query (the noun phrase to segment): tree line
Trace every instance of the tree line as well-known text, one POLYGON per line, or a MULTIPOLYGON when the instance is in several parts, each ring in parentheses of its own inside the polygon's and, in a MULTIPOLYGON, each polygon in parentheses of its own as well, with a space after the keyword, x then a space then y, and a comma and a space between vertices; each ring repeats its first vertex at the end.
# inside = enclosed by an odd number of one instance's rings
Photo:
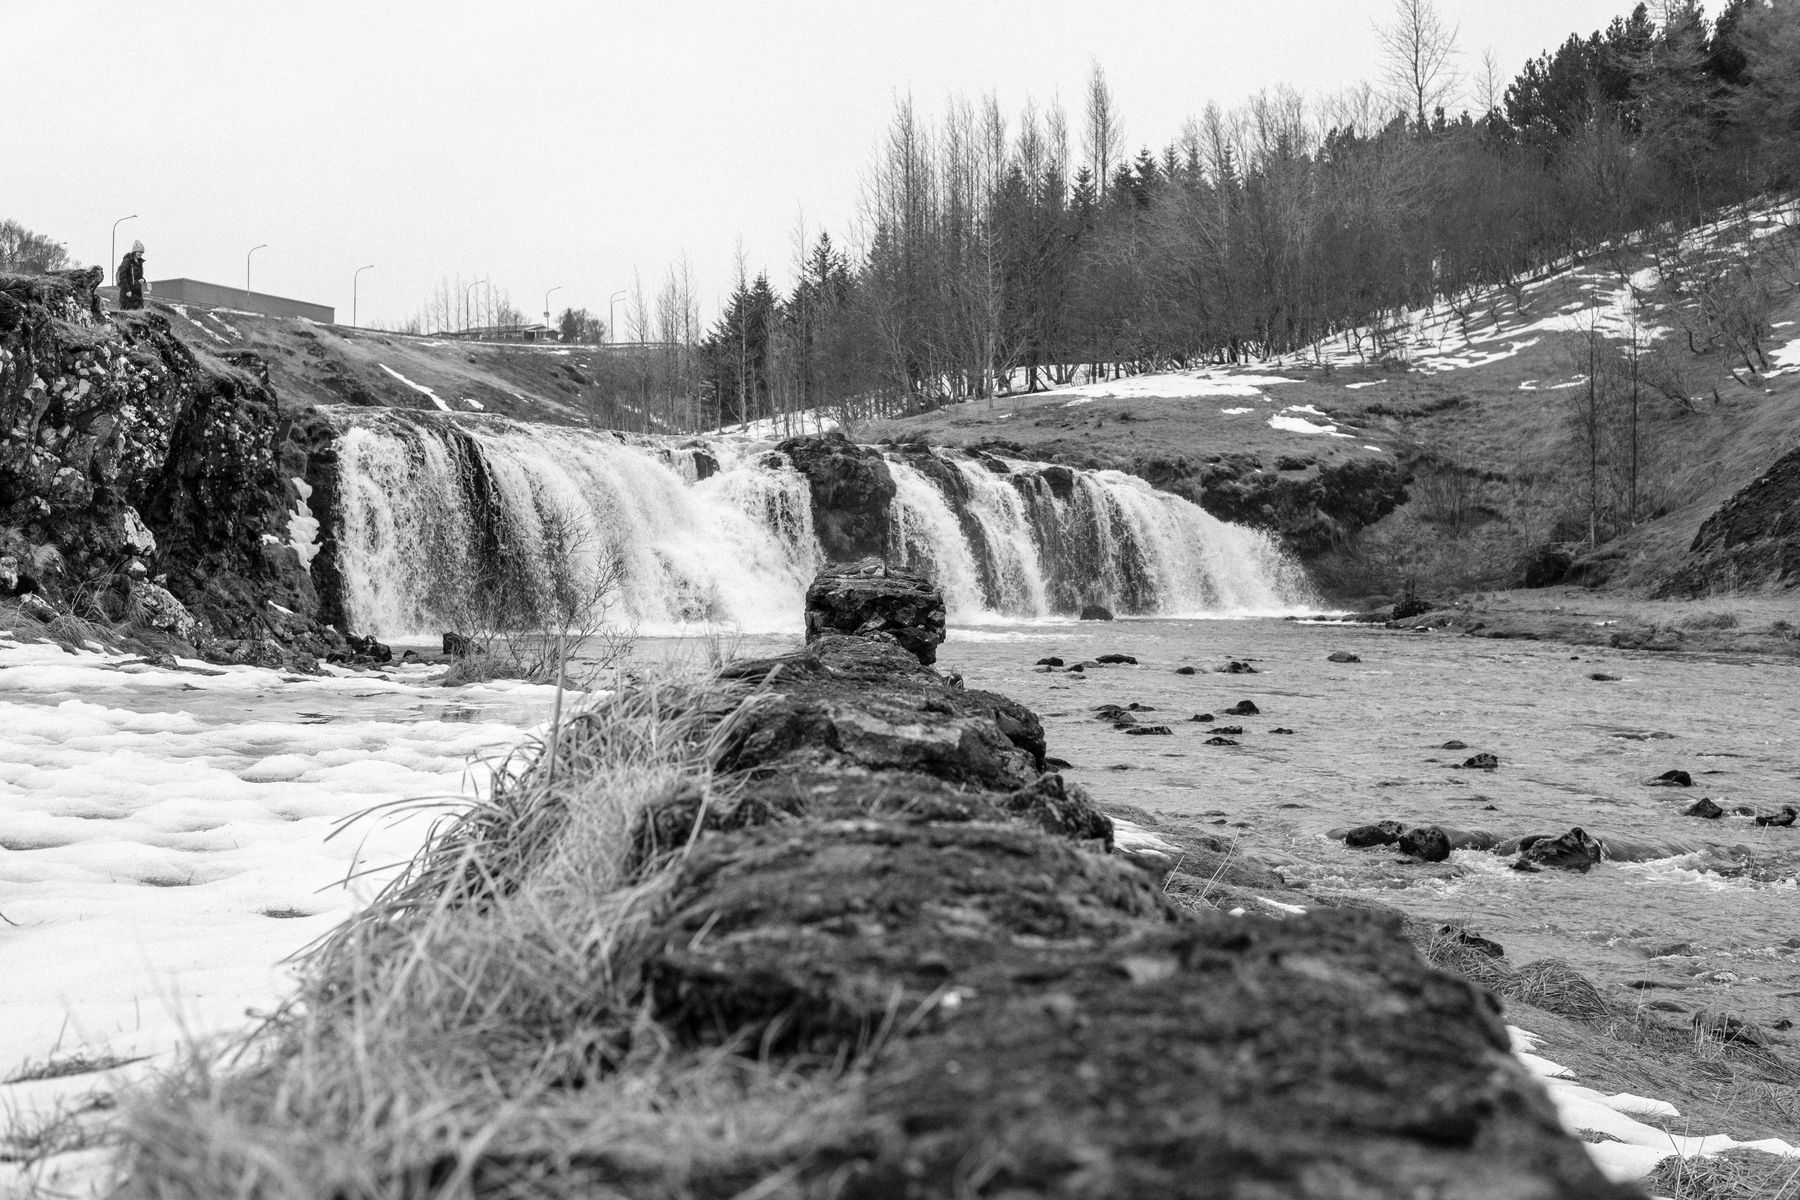
POLYGON ((1056 104, 1006 117, 993 99, 955 102, 933 123, 902 99, 865 173, 856 250, 848 253, 826 234, 796 236, 795 286, 784 295, 739 262, 738 283, 715 325, 692 347, 699 413, 720 425, 823 408, 847 418, 891 414, 1115 373, 1286 355, 1337 335, 1373 359, 1386 355, 1396 313, 1497 285, 1516 288, 1544 263, 1592 254, 1638 232, 1690 227, 1718 208, 1795 184, 1800 173, 1800 0, 1730 0, 1711 18, 1694 0, 1673 0, 1653 14, 1644 3, 1589 36, 1573 35, 1505 80, 1489 55, 1472 84, 1476 107, 1451 114, 1461 79, 1454 36, 1429 0, 1400 0, 1383 28, 1384 80, 1320 99, 1277 87, 1230 111, 1211 105, 1166 142, 1128 153, 1121 112, 1100 67, 1092 68, 1077 129, 1056 104))

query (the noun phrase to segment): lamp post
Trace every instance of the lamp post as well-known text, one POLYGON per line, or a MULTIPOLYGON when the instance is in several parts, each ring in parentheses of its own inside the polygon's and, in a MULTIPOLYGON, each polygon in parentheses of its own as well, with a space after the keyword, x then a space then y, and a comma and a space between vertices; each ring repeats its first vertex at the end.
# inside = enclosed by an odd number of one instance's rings
MULTIPOLYGON (((471 290, 475 287, 488 282, 484 279, 480 279, 465 287, 465 314, 467 314, 469 307, 469 295, 471 290)), ((465 332, 473 323, 469 321, 467 315, 465 315, 465 332)))
POLYGON ((545 325, 547 330, 550 328, 550 309, 549 298, 551 294, 558 290, 563 290, 563 285, 559 285, 551 288, 545 293, 544 308, 545 325))
POLYGON ((356 269, 353 275, 353 294, 352 327, 357 327, 357 303, 358 293, 357 289, 361 271, 373 268, 374 264, 369 264, 356 269))
POLYGON ((116 234, 118 224, 128 220, 137 219, 137 214, 132 214, 115 220, 112 226, 111 259, 114 274, 113 279, 115 287, 118 283, 117 276, 116 234))
POLYGON ((252 247, 246 256, 246 283, 245 288, 247 299, 251 289, 251 259, 256 250, 267 248, 268 244, 261 244, 252 247))
POLYGON ((626 290, 619 290, 612 295, 609 302, 609 317, 607 341, 616 341, 616 302, 627 295, 626 290))

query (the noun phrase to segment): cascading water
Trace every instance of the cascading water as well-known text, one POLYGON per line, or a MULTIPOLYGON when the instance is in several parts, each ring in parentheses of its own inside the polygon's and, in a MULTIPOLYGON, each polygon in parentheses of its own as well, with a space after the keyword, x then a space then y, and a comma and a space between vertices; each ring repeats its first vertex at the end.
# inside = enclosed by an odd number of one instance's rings
POLYGON ((350 625, 401 638, 475 626, 537 628, 580 624, 581 609, 611 574, 616 616, 649 628, 688 622, 715 622, 753 630, 791 627, 805 586, 819 565, 806 481, 790 469, 720 460, 720 452, 629 443, 611 434, 510 422, 437 419, 386 412, 349 415, 339 446, 341 513, 338 562, 350 625))
MULTIPOLYGON (((704 621, 764 632, 793 629, 805 586, 821 563, 808 484, 780 453, 741 443, 684 443, 478 417, 359 410, 340 411, 337 559, 345 615, 353 628, 392 638, 433 637, 443 629, 578 627, 601 581, 611 581, 611 616, 651 630, 704 621)), ((1217 521, 1196 506, 1122 473, 1076 471, 948 450, 888 455, 897 493, 890 508, 889 557, 928 570, 942 585, 953 621, 1074 615, 1091 603, 1125 614, 1238 615, 1278 613, 1313 604, 1300 569, 1263 533, 1217 521)))

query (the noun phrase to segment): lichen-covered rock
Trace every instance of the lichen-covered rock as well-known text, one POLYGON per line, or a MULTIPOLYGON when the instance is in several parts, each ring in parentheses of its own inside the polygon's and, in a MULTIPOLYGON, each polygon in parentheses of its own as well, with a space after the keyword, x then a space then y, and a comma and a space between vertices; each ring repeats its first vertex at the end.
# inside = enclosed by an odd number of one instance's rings
POLYGON ((202 638, 202 631, 199 623, 182 603, 165 588, 154 583, 138 583, 131 590, 131 606, 138 624, 167 634, 191 645, 197 644, 202 638))
POLYGON ((894 642, 915 655, 922 663, 932 664, 945 635, 945 607, 941 591, 922 574, 886 565, 880 559, 871 558, 827 568, 817 576, 806 592, 806 635, 809 642, 831 632, 894 642))
POLYGON ((103 272, 92 268, 43 276, 0 275, 0 523, 34 551, 30 582, 53 600, 69 603, 79 586, 84 602, 117 620, 145 576, 157 576, 189 615, 180 638, 203 649, 210 639, 262 638, 269 633, 266 602, 275 597, 320 638, 316 595, 296 578, 306 572, 294 558, 264 554, 264 544, 286 540, 295 486, 277 470, 277 447, 285 428, 266 373, 252 355, 220 359, 192 349, 173 334, 167 317, 153 309, 106 316, 94 294, 103 272))

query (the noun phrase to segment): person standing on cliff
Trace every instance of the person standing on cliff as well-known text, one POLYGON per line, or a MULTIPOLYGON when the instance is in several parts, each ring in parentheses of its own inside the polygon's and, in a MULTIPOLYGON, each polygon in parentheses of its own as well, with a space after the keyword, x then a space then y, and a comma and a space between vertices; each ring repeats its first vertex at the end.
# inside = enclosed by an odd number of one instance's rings
POLYGON ((131 248, 120 262, 116 275, 116 281, 119 291, 119 308, 124 309, 141 309, 144 305, 144 271, 143 264, 145 247, 140 239, 134 242, 131 248))

